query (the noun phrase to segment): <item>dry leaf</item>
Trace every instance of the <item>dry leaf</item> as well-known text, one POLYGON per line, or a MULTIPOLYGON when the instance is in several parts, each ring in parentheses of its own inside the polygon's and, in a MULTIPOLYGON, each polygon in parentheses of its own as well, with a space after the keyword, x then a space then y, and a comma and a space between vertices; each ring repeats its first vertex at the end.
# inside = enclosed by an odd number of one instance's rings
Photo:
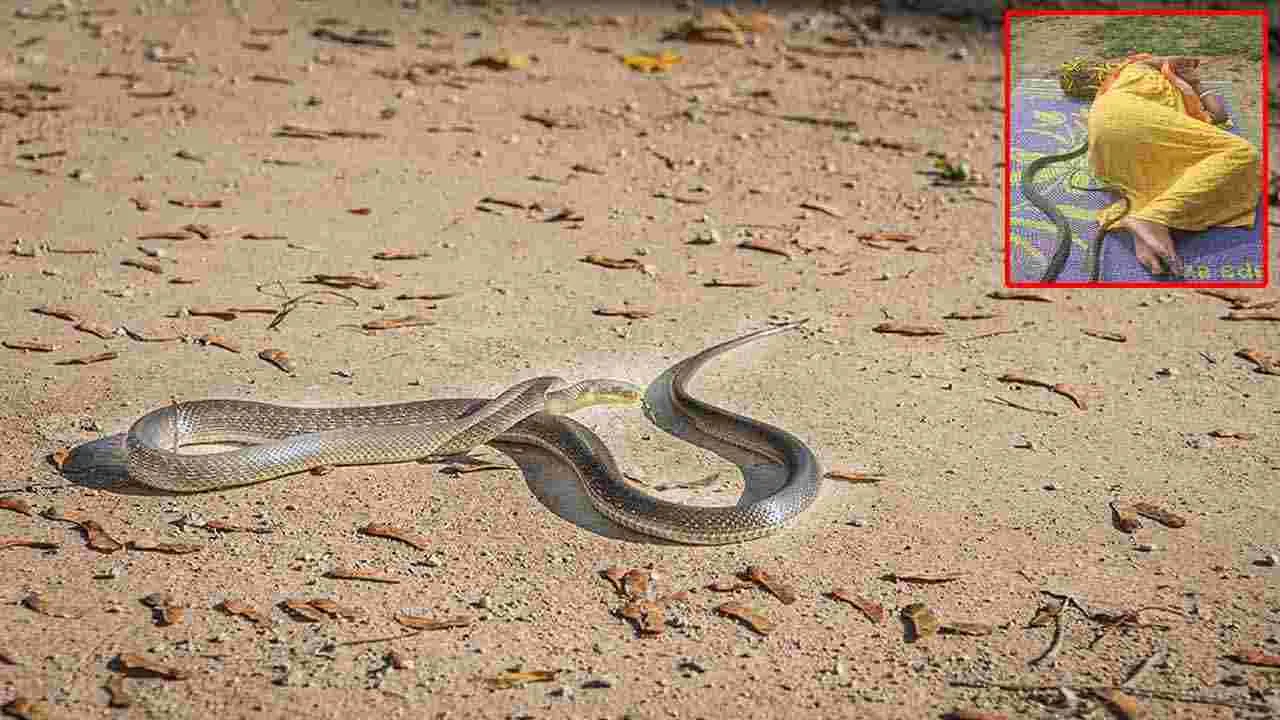
POLYGON ((87 365, 112 360, 119 357, 118 353, 112 351, 108 351, 84 357, 60 360, 54 363, 56 365, 87 365))
POLYGON ((151 660, 139 654, 131 653, 124 653, 118 656, 119 665, 126 675, 137 676, 158 677, 171 680, 184 680, 189 678, 191 674, 189 671, 173 666, 151 660))
POLYGON ((185 224, 182 229, 195 234, 202 238, 207 240, 217 235, 224 235, 229 234, 229 231, 218 231, 208 224, 198 223, 185 224))
POLYGON ((1047 389, 1052 389, 1054 384, 1043 381, 1012 373, 1005 373, 998 378, 998 381, 1039 387, 1047 389))
POLYGON ((901 612, 901 616, 907 627, 908 633, 907 642, 912 643, 922 640, 937 633, 939 626, 937 618, 924 603, 913 603, 904 607, 901 612))
POLYGON ((391 525, 382 523, 369 523, 358 531, 365 535, 396 540, 407 544, 419 550, 424 550, 428 548, 428 541, 423 537, 391 525))
POLYGON ((965 577, 969 573, 962 571, 943 573, 888 573, 880 576, 882 580, 893 582, 902 582, 912 584, 938 584, 956 581, 965 577))
MULTIPOLYGON (((8 496, 4 496, 0 498, 0 509, 8 510, 29 516, 32 515, 32 507, 26 500, 19 498, 8 496)), ((69 450, 65 452, 69 456, 69 450)))
POLYGON ((495 53, 479 57, 467 63, 468 66, 485 68, 500 71, 525 69, 530 65, 531 59, 529 55, 511 52, 506 50, 501 50, 495 53))
POLYGON ((810 201, 800 203, 799 207, 819 212, 835 218, 845 218, 844 212, 834 207, 821 203, 810 201))
POLYGON ((223 207, 223 200, 202 200, 180 199, 172 199, 168 201, 172 205, 185 208, 200 209, 206 209, 219 208, 223 207))
POLYGON ((38 593, 31 593, 23 598, 22 604, 29 609, 40 614, 50 617, 66 619, 76 619, 84 616, 87 612, 86 608, 57 605, 51 603, 38 593))
POLYGON ((73 322, 76 322, 80 320, 79 314, 69 309, 53 306, 41 306, 32 308, 32 312, 73 322))
POLYGON ((644 309, 622 308, 614 308, 598 307, 593 310, 593 314, 600 316, 616 316, 634 320, 648 318, 654 314, 652 310, 644 309))
POLYGON ((987 297, 1000 300, 1010 300, 1040 302, 1051 303, 1052 299, 1033 291, 1025 290, 996 290, 987 294, 987 297))
POLYGON ((758 613, 751 607, 743 603, 729 601, 715 608, 717 613, 740 621, 759 634, 766 635, 774 629, 773 623, 758 613))
POLYGON ((1228 657, 1239 663, 1264 667, 1280 668, 1280 655, 1270 654, 1257 650, 1244 650, 1228 657))
MULTIPOLYGON (((214 317, 226 321, 230 321, 236 319, 237 315, 234 311, 209 308, 187 308, 184 313, 193 317, 214 317)), ((168 317, 180 317, 182 313, 174 313, 168 317)))
POLYGON ((906 243, 916 239, 916 235, 908 233, 890 232, 875 232, 873 233, 863 233, 856 235, 857 239, 864 241, 883 242, 906 243))
POLYGON ((1087 404, 1081 396, 1078 389, 1073 385, 1064 383, 1056 383, 1050 389, 1054 392, 1067 398, 1073 402, 1079 410, 1088 410, 1087 404))
POLYGON ((122 326, 123 330, 131 339, 141 342, 169 342, 181 340, 181 335, 171 332, 166 333, 152 328, 145 328, 122 326))
POLYGON ((59 547, 58 543, 49 541, 43 541, 25 538, 5 536, 0 536, 0 549, 6 549, 12 547, 24 547, 36 549, 56 549, 59 547))
POLYGON ((1280 359, 1266 352, 1246 348, 1238 351, 1234 354, 1239 357, 1255 364, 1257 371, 1264 374, 1275 375, 1280 375, 1280 359))
POLYGON ((2 708, 4 712, 21 720, 48 720, 50 716, 50 707, 48 701, 37 698, 33 699, 22 695, 17 695, 2 708))
POLYGON ((411 670, 416 668, 416 664, 413 658, 392 647, 386 654, 386 658, 391 667, 398 670, 411 670))
POLYGON ((49 457, 50 462, 60 469, 69 461, 72 453, 70 448, 64 448, 60 448, 52 452, 49 457))
POLYGON ((91 334, 103 339, 112 339, 115 335, 115 331, 111 328, 96 322, 88 321, 81 321, 73 327, 77 330, 91 334))
POLYGON ((757 566, 749 566, 742 575, 743 579, 749 580, 757 584, 775 596, 785 605, 793 604, 797 599, 793 590, 787 586, 783 585, 770 576, 768 572, 757 566))
POLYGON ((1268 310, 1234 310, 1227 313, 1222 319, 1233 321, 1263 321, 1280 322, 1280 312, 1268 310))
POLYGON ((943 329, 935 326, 916 325, 896 322, 884 322, 873 327, 874 332, 885 334, 899 334, 911 336, 934 336, 946 334, 943 329))
POLYGON ((860 471, 846 470, 829 470, 824 473, 823 477, 829 479, 857 484, 872 484, 882 482, 885 478, 884 473, 869 473, 860 471))
POLYGON ((159 592, 147 596, 141 599, 142 603, 156 611, 156 625, 166 627, 180 624, 186 619, 187 606, 177 603, 168 592, 159 592))
POLYGON ((1152 504, 1144 502, 1132 503, 1132 510, 1138 514, 1156 521, 1167 527, 1174 528, 1183 528, 1186 524, 1186 520, 1180 516, 1162 509, 1152 504))
POLYGON ((268 348, 259 352, 258 357, 263 360, 275 366, 286 373, 294 373, 296 370, 296 365, 285 351, 273 348, 268 348))
POLYGON ((640 569, 632 569, 624 574, 621 580, 621 586, 626 597, 633 599, 652 599, 656 591, 656 586, 653 582, 653 575, 651 571, 640 569))
POLYGON ((398 318, 387 318, 369 321, 362 324, 361 328, 365 330, 374 331, 432 325, 436 324, 434 320, 415 315, 410 315, 398 318))
POLYGON ((366 570, 343 566, 339 566, 331 569, 325 573, 325 577, 333 579, 359 580, 391 584, 401 583, 401 579, 366 570))
POLYGON ((949 634, 971 636, 985 636, 994 633, 994 626, 989 624, 969 622, 948 622, 939 625, 939 632, 945 634, 949 634))
POLYGON ((493 689, 507 689, 521 687, 526 684, 538 682, 549 682, 555 679, 561 670, 551 670, 547 671, 505 671, 495 677, 486 679, 486 683, 493 689))
POLYGON ((1132 533, 1143 527, 1142 523, 1130 507, 1119 505, 1115 502, 1111 502, 1110 507, 1112 511, 1112 519, 1114 527, 1119 530, 1126 533, 1132 533))
POLYGON ((739 579, 724 579, 715 581, 706 586, 706 589, 716 592, 728 593, 729 592, 735 592, 756 587, 755 583, 738 580, 739 579))
POLYGON ((138 240, 173 240, 177 241, 188 240, 194 237, 192 233, 180 231, 164 231, 160 232, 145 233, 136 236, 138 240))
POLYGON ((742 241, 738 243, 737 247, 747 249, 778 255, 788 259, 792 259, 792 254, 784 248, 769 244, 755 241, 742 241))
POLYGON ((387 284, 376 276, 316 274, 301 281, 305 283, 321 284, 341 289, 356 287, 373 290, 384 288, 387 284))
POLYGON ((247 532, 259 534, 269 534, 274 531, 269 527, 251 526, 241 525, 219 520, 210 520, 200 526, 206 529, 223 532, 247 532))
POLYGON ((432 301, 446 299, 455 297, 458 293, 448 292, 437 293, 424 292, 420 293, 408 293, 400 294, 395 297, 396 300, 423 300, 432 301))
POLYGON ((432 619, 402 612, 397 613, 394 617, 396 622, 407 627, 415 629, 429 631, 466 627, 474 623, 474 618, 463 616, 455 616, 438 619, 432 619))
POLYGON ((1009 720, 1008 716, 996 712, 974 709, 960 709, 951 712, 943 716, 943 720, 1009 720))
POLYGON ((242 617, 256 624, 266 623, 269 619, 250 605, 241 601, 229 598, 224 600, 215 607, 219 610, 230 615, 242 617))
POLYGON ((1256 439, 1257 435, 1253 433, 1232 431, 1216 429, 1209 432, 1208 435, 1215 438, 1224 439, 1251 440, 1256 439))
POLYGON ((835 600, 847 603, 859 611, 870 621, 877 624, 881 623, 885 616, 885 611, 882 605, 869 599, 859 596, 844 588, 835 588, 827 594, 835 600))
POLYGON ((622 56, 622 62, 628 67, 637 71, 649 73, 665 72, 684 61, 682 56, 670 50, 664 50, 656 55, 644 54, 634 54, 622 56))
POLYGON ((580 258, 580 262, 582 262, 611 269, 640 269, 643 265, 639 260, 632 258, 615 259, 594 254, 590 254, 580 258))
POLYGON ((157 552, 167 554, 181 555, 194 553, 204 549, 203 545, 188 543, 171 543, 165 542, 155 543, 147 541, 129 541, 126 546, 131 550, 149 552, 157 552))
POLYGON ((622 582, 628 571, 618 566, 611 566, 599 572, 601 577, 609 581, 619 595, 625 596, 626 592, 622 582))
POLYGON ((130 258, 121 261, 122 265, 145 270, 154 274, 163 274, 163 267, 157 263, 130 258))
POLYGON ((396 250, 386 250, 375 253, 372 257, 377 260, 411 260, 429 257, 429 253, 425 252, 396 250))
POLYGON ((14 341, 6 340, 1 343, 5 347, 10 349, 34 352, 52 352, 58 349, 58 346, 37 341, 14 341))
POLYGON ((51 508, 41 514, 47 519, 73 523, 81 529, 85 536, 87 546, 91 549, 105 553, 111 553, 122 549, 123 545, 109 536, 103 528, 97 521, 84 517, 77 513, 66 512, 51 508))
POLYGON ((1136 698, 1112 687, 1093 692, 1095 696, 1104 703, 1111 712, 1122 720, 1138 720, 1142 715, 1136 698))
POLYGON ((1082 329, 1083 333, 1088 336, 1104 340, 1115 342, 1122 343, 1127 341, 1127 337, 1121 333, 1106 331, 1082 329))
POLYGON ((132 704, 132 699, 128 694, 125 688, 123 675, 111 675, 104 686, 108 693, 108 706, 114 708, 129 708, 132 704))
POLYGON ((223 336, 215 334, 205 334, 196 338, 196 342, 202 345, 210 345, 224 349, 237 354, 241 352, 239 346, 223 336))
POLYGON ((281 602, 279 606, 296 619, 307 622, 319 622, 325 619, 326 613, 319 608, 314 606, 311 600, 294 599, 281 602))
POLYGON ((1238 308, 1249 305, 1252 301, 1252 297, 1246 293, 1221 289, 1213 289, 1208 288, 1195 290, 1196 293, 1225 301, 1238 308))
POLYGON ((662 634, 665 626, 665 612, 663 606, 651 600, 636 600, 626 605, 619 611, 619 615, 634 622, 638 634, 642 636, 651 637, 662 634))

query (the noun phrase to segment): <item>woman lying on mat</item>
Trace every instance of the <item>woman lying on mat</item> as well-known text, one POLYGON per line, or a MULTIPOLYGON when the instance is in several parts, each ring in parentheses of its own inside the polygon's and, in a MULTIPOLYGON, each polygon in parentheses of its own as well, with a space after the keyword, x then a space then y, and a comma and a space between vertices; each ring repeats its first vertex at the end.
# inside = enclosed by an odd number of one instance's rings
POLYGON ((1115 221, 1115 226, 1133 233, 1137 260, 1152 273, 1182 275, 1182 263, 1175 250, 1170 228, 1196 232, 1215 226, 1253 228, 1261 188, 1260 153, 1247 141, 1216 126, 1228 120, 1222 99, 1202 89, 1198 59, 1187 57, 1155 57, 1141 53, 1119 61, 1078 60, 1063 64, 1059 78, 1066 95, 1095 99, 1088 116, 1089 168, 1097 179, 1125 194, 1131 210, 1125 215, 1123 200, 1099 211, 1099 223, 1115 221))

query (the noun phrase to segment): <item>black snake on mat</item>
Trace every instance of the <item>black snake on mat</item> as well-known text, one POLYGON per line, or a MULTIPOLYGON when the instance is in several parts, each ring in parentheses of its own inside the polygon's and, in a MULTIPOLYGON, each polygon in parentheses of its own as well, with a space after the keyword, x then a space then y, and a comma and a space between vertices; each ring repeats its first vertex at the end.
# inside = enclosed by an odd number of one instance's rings
MULTIPOLYGON (((1089 141, 1087 137, 1080 146, 1064 153, 1042 156, 1024 167, 1021 178, 1021 189, 1025 198, 1048 217, 1055 224, 1058 234, 1057 245, 1041 279, 1045 283, 1056 282, 1066 265, 1071 251, 1072 233, 1069 223, 1053 202, 1039 192, 1034 185, 1035 176, 1048 165, 1073 160, 1088 151, 1089 141)), ((1087 261, 1090 280, 1097 283, 1100 279, 1102 250, 1106 235, 1114 224, 1130 210, 1130 200, 1121 193, 1125 208, 1121 216, 1104 225, 1100 225, 1092 243, 1087 261)), ((1097 188, 1087 188, 1091 191, 1119 191, 1115 186, 1102 186, 1097 188)))

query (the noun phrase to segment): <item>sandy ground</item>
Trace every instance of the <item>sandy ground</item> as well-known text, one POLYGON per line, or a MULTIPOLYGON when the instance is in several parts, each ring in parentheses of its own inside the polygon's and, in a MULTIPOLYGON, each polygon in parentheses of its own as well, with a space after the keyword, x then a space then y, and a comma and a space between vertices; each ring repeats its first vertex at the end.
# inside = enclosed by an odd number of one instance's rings
MULTIPOLYGON (((56 550, 11 546, 0 552, 0 703, 53 717, 829 717, 906 718, 985 708, 991 717, 1039 717, 1065 698, 1101 718, 1098 686, 1115 685, 1156 652, 1127 695, 1150 717, 1260 717, 1277 707, 1278 672, 1227 658, 1245 652, 1280 654, 1280 541, 1278 376, 1259 373, 1237 350, 1280 351, 1276 322, 1226 322, 1227 302, 1188 291, 1046 291, 1047 302, 991 299, 1001 282, 999 39, 950 22, 885 18, 856 49, 822 42, 836 18, 814 10, 776 10, 792 29, 762 33, 746 46, 658 41, 688 14, 543 8, 533 17, 493 3, 454 8, 300 3, 121 3, 104 1, 94 11, 4 13, 1 210, 11 251, 0 257, 0 339, 56 345, 52 353, 3 349, 0 494, 33 514, 0 509, 0 538, 56 542, 56 550), (742 545, 699 549, 645 541, 591 511, 566 469, 521 459, 523 469, 449 475, 441 464, 348 468, 192 497, 147 493, 107 471, 61 473, 45 458, 60 448, 94 447, 173 398, 235 397, 304 404, 361 403, 491 394, 527 376, 616 377, 644 384, 685 355, 780 319, 806 317, 808 326, 733 353, 709 367, 694 391, 710 401, 784 427, 807 441, 830 470, 883 474, 878 483, 826 481, 819 502, 787 531, 742 545), (599 573, 612 566, 655 570, 660 594, 695 591, 669 607, 662 634, 645 638, 615 613, 627 603, 599 573), (385 285, 312 296, 270 330, 271 315, 192 316, 184 310, 273 307, 320 286, 301 282, 317 274, 375 274, 385 285), (944 623, 986 623, 987 635, 935 634, 910 643, 901 614, 921 602, 944 623), (706 590, 752 565, 762 567, 796 592, 790 605, 759 589, 706 590), (1028 663, 1050 648, 1054 626, 1027 627, 1048 591, 1076 599, 1063 613, 1056 662, 1028 663), (1144 501, 1186 519, 1176 530, 1149 518, 1128 534, 1111 512, 1144 501), (625 67, 621 54, 673 47, 684 62, 652 76, 625 67), (63 307, 72 317, 172 342, 97 337, 31 308, 63 307), (75 525, 42 517, 50 512, 95 520, 127 549, 95 552, 75 525), (979 183, 937 185, 931 152, 970 161, 979 183), (766 636, 713 610, 730 599, 748 603, 775 625, 766 636), (298 620, 283 602, 330 599, 355 616, 298 620), (311 35, 317 27, 353 36, 363 25, 396 47, 351 46, 311 35), (410 634, 396 613, 470 620, 462 627, 410 634), (1000 381, 1007 372, 1074 387, 1087 410, 1044 388, 1000 381), (374 521, 425 537, 424 549, 357 532, 374 521), (825 595, 838 587, 884 606, 881 623, 825 595), (467 65, 502 49, 534 56, 523 70, 467 65), (499 690, 489 682, 512 670, 555 671, 553 679, 499 690), (946 334, 915 337, 872 332, 884 321, 939 326, 946 334), (1068 684, 1073 694, 964 687, 956 683, 1068 684), (180 670, 181 680, 125 671, 132 654, 180 670), (377 137, 279 137, 282 126, 377 133, 377 137), (435 324, 374 332, 361 323, 416 314, 435 324), (344 565, 399 579, 389 584, 327 578, 344 565), (610 270, 579 261, 588 254, 634 259, 642 269, 610 270), (284 349, 297 365, 289 374, 256 357, 264 348, 284 349), (226 599, 258 610, 260 623, 216 609, 226 599), (209 238, 141 239, 194 224, 209 238), (139 549, 151 542, 198 545, 186 556, 139 549), (645 319, 597 316, 596 308, 652 309, 645 319), (209 530, 206 521, 272 529, 269 534, 209 530), (791 258, 738 247, 746 239, 786 249, 791 258), (130 709, 109 708, 109 682, 127 692, 130 709), (858 237, 887 231, 913 235, 906 244, 858 237), (119 357, 84 366, 58 362, 107 352, 119 357), (374 260, 386 250, 423 253, 419 259, 374 260), (219 335, 239 353, 191 340, 219 335), (140 601, 167 592, 168 614, 140 601), (712 280, 757 282, 755 287, 707 287, 712 280), (456 292, 436 302, 399 297, 456 292), (848 119, 844 128, 797 119, 848 119)), ((653 429, 637 411, 594 410, 578 415, 602 436, 630 474, 652 488, 735 468, 653 429)), ((699 502, 734 502, 737 479, 690 492, 699 502)))

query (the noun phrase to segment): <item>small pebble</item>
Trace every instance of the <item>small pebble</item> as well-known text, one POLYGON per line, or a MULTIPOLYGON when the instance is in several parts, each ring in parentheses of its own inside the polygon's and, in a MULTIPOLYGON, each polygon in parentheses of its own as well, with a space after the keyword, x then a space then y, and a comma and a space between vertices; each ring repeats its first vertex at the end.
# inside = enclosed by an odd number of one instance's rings
POLYGON ((610 675, 601 675, 589 679, 582 684, 583 689, 604 689, 614 687, 617 683, 617 679, 610 675))

